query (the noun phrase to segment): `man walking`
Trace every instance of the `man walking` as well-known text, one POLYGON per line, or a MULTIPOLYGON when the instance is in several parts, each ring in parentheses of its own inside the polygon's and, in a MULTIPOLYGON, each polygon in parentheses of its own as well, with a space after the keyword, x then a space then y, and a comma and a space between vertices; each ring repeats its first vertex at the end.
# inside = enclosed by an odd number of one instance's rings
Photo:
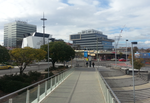
POLYGON ((92 64, 94 69, 94 64, 95 66, 94 62, 92 64))

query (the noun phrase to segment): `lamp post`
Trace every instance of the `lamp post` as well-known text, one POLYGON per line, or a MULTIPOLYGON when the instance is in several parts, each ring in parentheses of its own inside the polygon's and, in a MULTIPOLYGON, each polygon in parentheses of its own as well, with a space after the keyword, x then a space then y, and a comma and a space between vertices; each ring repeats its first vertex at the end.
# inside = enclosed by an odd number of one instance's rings
POLYGON ((128 39, 126 39, 126 63, 127 61, 127 43, 128 39))
POLYGON ((133 95, 134 103, 135 103, 135 84, 134 81, 135 83, 134 78, 134 68, 133 55, 133 44, 137 44, 137 42, 131 42, 131 47, 132 59, 132 70, 133 82, 133 95))
POLYGON ((49 37, 48 39, 48 78, 49 76, 49 37))
POLYGON ((54 38, 50 38, 50 39, 48 37, 48 58, 47 56, 48 60, 48 78, 49 76, 49 66, 50 68, 49 61, 49 40, 51 40, 53 43, 55 39, 54 38))

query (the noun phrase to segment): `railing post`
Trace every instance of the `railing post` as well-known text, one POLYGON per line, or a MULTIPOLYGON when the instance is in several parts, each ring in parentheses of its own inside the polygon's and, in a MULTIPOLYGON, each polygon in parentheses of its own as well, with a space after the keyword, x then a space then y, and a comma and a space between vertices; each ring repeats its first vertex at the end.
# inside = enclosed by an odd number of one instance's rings
POLYGON ((108 89, 106 89, 107 91, 107 96, 106 94, 107 102, 108 103, 109 103, 108 100, 108 89))
POLYGON ((30 92, 31 91, 27 90, 26 99, 26 103, 29 103, 29 100, 30 92))
POLYGON ((38 87, 37 96, 37 102, 39 102, 40 98, 40 85, 38 83, 38 87))
POLYGON ((53 78, 51 78, 50 81, 50 90, 52 90, 52 82, 53 78))
POLYGON ((60 74, 58 74, 58 83, 59 85, 59 80, 60 76, 59 78, 60 74))
POLYGON ((56 86, 56 75, 55 77, 55 88, 56 86))
POLYGON ((47 81, 45 81, 45 97, 47 94, 47 81))
POLYGON ((112 103, 114 103, 114 98, 112 98, 112 103))
POLYGON ((9 101, 9 103, 13 103, 12 100, 12 98, 10 98, 9 101))

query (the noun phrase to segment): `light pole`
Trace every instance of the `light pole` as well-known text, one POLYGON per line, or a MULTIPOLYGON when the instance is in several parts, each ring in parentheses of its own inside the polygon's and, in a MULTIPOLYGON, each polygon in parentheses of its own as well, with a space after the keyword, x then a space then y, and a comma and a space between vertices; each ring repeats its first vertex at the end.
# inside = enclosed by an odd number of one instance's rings
POLYGON ((135 83, 134 78, 134 67, 133 54, 133 44, 137 44, 137 42, 131 42, 131 47, 132 59, 132 70, 133 82, 133 95, 134 103, 135 103, 135 84, 134 81, 135 83))
POLYGON ((49 61, 49 37, 48 40, 48 78, 49 76, 49 66, 50 68, 49 61))
POLYGON ((128 39, 126 39, 126 63, 127 61, 127 43, 128 39))
POLYGON ((49 76, 49 66, 50 68, 49 61, 49 41, 50 39, 53 43, 55 39, 53 38, 49 39, 48 37, 48 58, 47 56, 48 60, 48 78, 49 76))

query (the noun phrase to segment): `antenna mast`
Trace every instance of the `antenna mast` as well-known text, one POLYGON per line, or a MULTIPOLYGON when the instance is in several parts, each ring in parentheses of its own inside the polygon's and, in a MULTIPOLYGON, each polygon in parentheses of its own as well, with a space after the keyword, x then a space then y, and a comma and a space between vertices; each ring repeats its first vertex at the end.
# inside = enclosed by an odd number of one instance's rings
POLYGON ((43 18, 40 19, 43 21, 43 45, 45 45, 45 21, 48 19, 44 18, 44 12, 43 14, 43 18))

